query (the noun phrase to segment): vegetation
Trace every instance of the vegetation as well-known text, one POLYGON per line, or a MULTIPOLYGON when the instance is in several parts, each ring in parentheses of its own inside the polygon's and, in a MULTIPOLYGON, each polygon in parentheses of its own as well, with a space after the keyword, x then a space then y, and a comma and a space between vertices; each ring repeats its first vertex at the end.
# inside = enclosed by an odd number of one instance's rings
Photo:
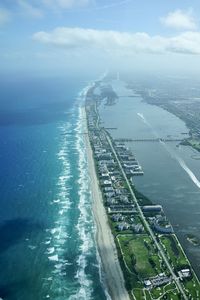
POLYGON ((153 204, 151 200, 141 193, 134 188, 134 192, 139 204, 142 206, 145 205, 149 205, 153 204))
POLYGON ((180 268, 189 264, 189 263, 186 257, 178 243, 174 236, 175 235, 164 235, 160 237, 160 240, 163 246, 165 251, 167 254, 169 259, 174 267, 175 268, 179 267, 180 268))
MULTIPOLYGON (((139 299, 150 300, 154 299, 167 300, 177 300, 182 298, 171 276, 171 274, 163 258, 163 253, 155 242, 151 237, 150 230, 146 223, 150 219, 147 217, 155 217, 155 212, 150 211, 140 215, 140 210, 136 210, 130 213, 123 209, 120 221, 113 221, 111 215, 108 213, 108 219, 115 241, 118 253, 118 256, 125 280, 126 287, 130 295, 131 299, 139 299), (144 286, 148 283, 144 280, 149 280, 148 289, 144 286), (117 230, 119 225, 122 225, 121 231, 117 230), (125 224, 119 224, 121 222, 125 224)), ((199 299, 200 287, 199 283, 175 235, 159 235, 154 232, 154 237, 162 247, 170 264, 177 276, 179 276, 179 271, 185 268, 190 269, 191 273, 190 277, 183 279, 181 284, 184 289, 188 299, 199 299)), ((110 172, 116 171, 119 176, 118 180, 111 185, 115 189, 121 188, 130 199, 128 179, 123 178, 119 167, 117 164, 117 154, 113 158, 115 162, 110 168, 110 172)), ((154 204, 151 200, 135 189, 135 186, 131 183, 137 202, 141 206, 154 204)), ((97 175, 99 175, 98 170, 98 160, 94 158, 97 175)), ((102 192, 104 203, 108 205, 107 196, 102 192)), ((117 203, 121 205, 122 201, 115 198, 113 203, 117 203)), ((98 177, 100 189, 101 187, 101 177, 98 177)), ((166 222, 163 218, 162 225, 166 225, 166 222)), ((98 118, 94 120, 94 124, 98 123, 98 118)), ((104 139, 105 147, 109 148, 104 139)), ((91 144, 94 152, 94 148, 91 139, 91 144)), ((194 237, 190 237, 194 242, 194 237)), ((104 187, 103 185, 102 190, 103 192, 104 187)), ((95 135, 96 138, 96 130, 95 135)))
POLYGON ((140 234, 141 235, 118 235, 118 241, 123 254, 124 260, 127 267, 130 271, 138 275, 138 278, 143 279, 154 276, 160 272, 161 272, 159 260, 158 254, 157 256, 151 242, 151 240, 149 236, 145 234, 144 235, 140 234))
POLYGON ((194 148, 195 149, 200 152, 200 139, 194 138, 192 136, 189 138, 184 140, 180 143, 181 145, 190 146, 194 148))

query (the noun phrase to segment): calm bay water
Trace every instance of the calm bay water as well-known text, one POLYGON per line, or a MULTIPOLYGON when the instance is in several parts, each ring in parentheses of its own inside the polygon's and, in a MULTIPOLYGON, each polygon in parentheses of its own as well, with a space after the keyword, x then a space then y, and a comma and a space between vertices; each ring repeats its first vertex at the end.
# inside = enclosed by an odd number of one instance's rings
POLYGON ((3 300, 77 299, 106 299, 105 290, 101 281, 101 267, 95 241, 95 228, 91 208, 91 200, 90 183, 88 178, 86 154, 84 148, 83 131, 80 107, 84 97, 84 92, 79 93, 87 83, 82 80, 71 80, 64 78, 37 79, 33 78, 7 78, 1 80, 0 123, 0 141, 1 145, 0 154, 0 185, 1 189, 0 208, 0 296, 3 300))
MULTIPOLYGON (((134 181, 137 188, 147 196, 154 202, 163 205, 164 210, 172 224, 176 233, 180 240, 183 247, 191 261, 196 272, 200 277, 200 252, 199 246, 194 246, 187 241, 187 234, 193 234, 200 239, 200 159, 200 153, 189 147, 181 146, 177 147, 175 142, 164 143, 152 142, 137 142, 133 143, 128 143, 128 147, 132 149, 144 170, 144 177, 135 177, 134 181)), ((100 111, 105 127, 118 127, 110 132, 114 138, 122 138, 126 137, 135 139, 139 138, 170 138, 184 138, 183 133, 189 132, 183 121, 166 111, 158 107, 147 104, 143 102, 140 96, 130 97, 134 93, 127 89, 125 83, 118 81, 111 82, 119 98, 115 106, 102 106, 100 111)))

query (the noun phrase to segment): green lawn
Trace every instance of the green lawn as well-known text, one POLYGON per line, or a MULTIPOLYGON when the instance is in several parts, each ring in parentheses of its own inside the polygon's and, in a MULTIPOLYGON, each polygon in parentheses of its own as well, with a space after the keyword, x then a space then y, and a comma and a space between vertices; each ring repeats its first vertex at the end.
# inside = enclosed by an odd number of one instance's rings
MULTIPOLYGON (((171 260, 175 268, 178 268, 182 266, 188 265, 189 263, 179 244, 178 240, 173 236, 163 236, 159 238, 166 249, 168 254, 168 256, 171 260)), ((200 285, 195 276, 194 275, 192 279, 188 281, 187 280, 182 284, 184 285, 186 290, 192 297, 194 300, 200 299, 199 294, 200 296, 200 285)))
MULTIPOLYGON (((145 234, 135 235, 137 234, 130 234, 124 235, 119 234, 116 241, 122 255, 121 257, 123 262, 126 276, 124 276, 128 279, 129 291, 133 291, 136 299, 147 300, 153 299, 168 300, 179 300, 180 296, 173 282, 165 286, 153 289, 149 291, 145 290, 143 292, 143 286, 142 281, 159 273, 163 272, 165 266, 162 267, 162 263, 153 243, 149 235, 145 234)), ((178 269, 182 266, 186 265, 189 263, 183 252, 181 247, 175 236, 164 235, 160 237, 160 239, 166 252, 174 267, 178 269)), ((196 300, 200 300, 200 286, 195 276, 191 280, 182 282, 189 300, 191 295, 191 299, 196 300)))
MULTIPOLYGON (((153 289, 150 291, 145 290, 146 298, 153 300, 151 299, 168 300, 180 300, 178 293, 174 285, 170 283, 169 288, 170 289, 166 289, 166 287, 164 287, 153 289)), ((139 297, 138 299, 140 299, 139 297)))
POLYGON ((118 240, 122 249, 124 256, 125 261, 130 271, 135 272, 135 270, 139 277, 139 278, 143 279, 154 276, 159 272, 160 272, 159 259, 154 250, 151 243, 151 238, 150 240, 149 236, 144 234, 145 235, 141 235, 121 236, 123 235, 118 236, 118 240), (155 267, 153 267, 148 258, 152 258, 153 261, 155 261, 155 267))
POLYGON ((176 267, 184 266, 188 264, 188 261, 183 252, 176 239, 174 236, 170 235, 163 235, 160 239, 163 245, 167 252, 169 260, 171 260, 171 261, 175 268, 176 267))
POLYGON ((133 289, 133 293, 136 299, 144 300, 143 299, 145 300, 145 297, 142 289, 133 289))
POLYGON ((200 299, 200 287, 199 283, 194 276, 193 279, 189 281, 184 283, 184 285, 187 291, 189 291, 190 295, 194 298, 193 299, 197 300, 200 299))

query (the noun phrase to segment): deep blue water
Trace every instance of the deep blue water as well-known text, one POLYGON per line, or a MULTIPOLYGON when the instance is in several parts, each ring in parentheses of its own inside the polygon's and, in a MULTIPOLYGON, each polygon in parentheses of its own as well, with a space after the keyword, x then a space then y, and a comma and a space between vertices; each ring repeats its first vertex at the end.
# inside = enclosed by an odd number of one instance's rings
POLYGON ((85 79, 54 78, 8 77, 0 78, 0 167, 0 298, 5 300, 76 299, 106 299, 100 276, 100 264, 95 242, 95 228, 91 210, 91 201, 90 184, 87 171, 87 163, 82 133, 84 129, 81 120, 80 107, 83 96, 77 94, 88 84, 85 79))

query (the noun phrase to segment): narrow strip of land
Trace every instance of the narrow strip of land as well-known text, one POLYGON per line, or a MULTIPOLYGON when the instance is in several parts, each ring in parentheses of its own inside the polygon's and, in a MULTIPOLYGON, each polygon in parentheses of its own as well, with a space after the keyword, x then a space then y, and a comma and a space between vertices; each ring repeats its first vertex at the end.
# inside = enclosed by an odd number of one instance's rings
POLYGON ((106 131, 104 131, 108 142, 111 148, 117 162, 129 189, 130 192, 135 205, 136 205, 137 209, 144 224, 151 237, 155 244, 162 258, 171 274, 175 282, 177 287, 181 293, 182 296, 184 300, 188 300, 188 298, 185 293, 180 283, 179 279, 175 274, 163 250, 160 245, 157 241, 155 236, 146 219, 139 205, 132 188, 126 175, 121 164, 120 160, 119 160, 116 152, 113 146, 112 140, 111 139, 106 131))
MULTIPOLYGON (((92 151, 89 139, 87 135, 85 135, 87 154, 91 182, 93 205, 93 211, 96 224, 96 235, 97 243, 103 267, 103 271, 105 272, 105 281, 108 287, 109 294, 113 300, 130 300, 128 293, 125 287, 123 274, 119 263, 116 246, 115 245, 113 236, 109 225, 107 216, 106 211, 103 204, 102 195, 99 187, 95 168, 92 151)), ((86 119, 85 109, 83 107, 83 118, 86 119)))

